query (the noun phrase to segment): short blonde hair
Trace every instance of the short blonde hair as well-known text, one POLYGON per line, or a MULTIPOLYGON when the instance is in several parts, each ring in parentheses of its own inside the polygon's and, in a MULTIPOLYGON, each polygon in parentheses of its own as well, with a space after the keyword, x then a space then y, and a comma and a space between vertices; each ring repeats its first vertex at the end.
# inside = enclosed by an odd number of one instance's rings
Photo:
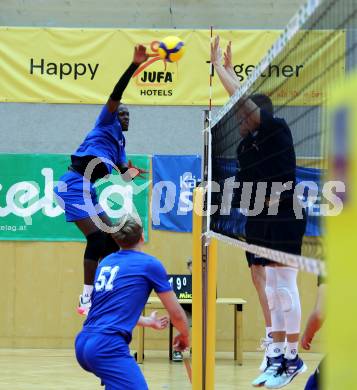
POLYGON ((134 246, 139 242, 141 238, 143 233, 143 229, 141 221, 139 217, 131 214, 126 214, 114 225, 120 228, 112 235, 117 244, 122 248, 130 248, 134 246))

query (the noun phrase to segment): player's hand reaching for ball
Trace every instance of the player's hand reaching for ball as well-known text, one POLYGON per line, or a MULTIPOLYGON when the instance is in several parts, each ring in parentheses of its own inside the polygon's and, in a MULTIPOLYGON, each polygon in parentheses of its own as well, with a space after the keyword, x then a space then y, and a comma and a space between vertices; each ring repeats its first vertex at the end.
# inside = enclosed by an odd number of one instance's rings
POLYGON ((158 330, 162 330, 166 328, 167 328, 168 324, 169 324, 169 320, 168 316, 165 316, 159 317, 157 311, 153 311, 148 318, 148 323, 151 328, 158 330))
POLYGON ((178 351, 182 352, 189 348, 190 344, 189 337, 188 335, 177 334, 173 341, 173 346, 176 351, 178 351))
POLYGON ((149 56, 146 52, 146 47, 143 45, 139 44, 135 46, 133 59, 133 63, 137 65, 140 65, 146 61, 149 57, 149 56))

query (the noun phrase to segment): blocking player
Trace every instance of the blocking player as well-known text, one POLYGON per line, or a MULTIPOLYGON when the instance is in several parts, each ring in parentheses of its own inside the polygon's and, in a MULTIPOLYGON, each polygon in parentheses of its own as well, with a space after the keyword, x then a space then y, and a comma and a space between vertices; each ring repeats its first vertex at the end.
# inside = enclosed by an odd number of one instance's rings
POLYGON ((107 390, 125 389, 130 390, 140 390, 149 389, 142 373, 134 359, 130 354, 128 345, 131 341, 132 331, 138 320, 152 290, 156 292, 170 316, 171 321, 179 333, 174 339, 174 348, 181 351, 189 347, 189 331, 187 318, 174 293, 168 281, 167 273, 160 261, 142 251, 144 240, 141 222, 132 216, 127 214, 119 223, 120 230, 112 235, 121 250, 108 256, 101 261, 97 268, 91 309, 81 331, 76 338, 75 345, 77 359, 82 368, 94 374, 99 377, 107 390))
POLYGON ((87 243, 84 255, 84 285, 79 304, 78 312, 85 315, 90 308, 94 277, 99 259, 119 249, 109 233, 104 231, 103 226, 111 226, 111 221, 99 205, 95 191, 94 184, 97 180, 105 177, 112 172, 113 167, 119 171, 127 181, 147 172, 135 167, 127 160, 125 150, 125 138, 123 132, 128 130, 129 120, 128 108, 120 103, 124 91, 136 69, 149 58, 144 45, 137 45, 134 50, 133 61, 116 84, 107 102, 103 107, 97 119, 94 127, 87 135, 83 142, 71 156, 71 164, 67 173, 62 176, 54 190, 58 202, 64 210, 67 222, 74 222, 87 239, 87 243))
MULTIPOLYGON (((234 195, 233 206, 238 207, 243 202, 247 203, 249 210, 259 198, 258 183, 267 183, 266 193, 263 198, 263 210, 258 216, 248 215, 246 227, 246 236, 248 243, 260 245, 273 249, 300 255, 306 224, 306 218, 297 219, 294 210, 294 196, 296 160, 291 131, 285 121, 273 116, 273 106, 269 97, 261 94, 243 97, 238 108, 239 131, 242 138, 237 150, 237 157, 240 169, 237 174, 237 180, 242 186, 244 182, 253 182, 254 191, 248 201, 241 196, 238 202, 234 195), (280 183, 280 192, 275 192, 274 183, 280 183), (271 216, 270 207, 277 208, 277 213, 271 216)), ((253 386, 265 386, 269 388, 279 388, 288 384, 297 375, 307 369, 298 355, 298 345, 301 317, 301 309, 297 281, 298 269, 291 267, 287 267, 266 259, 249 255, 247 257, 264 313, 269 307, 273 339, 267 349, 267 366, 262 374, 252 382, 253 386)), ((222 83, 231 97, 241 85, 233 69, 231 58, 231 44, 228 45, 224 57, 224 66, 218 36, 211 46, 211 60, 222 83)), ((266 315, 267 327, 269 322, 266 315)))

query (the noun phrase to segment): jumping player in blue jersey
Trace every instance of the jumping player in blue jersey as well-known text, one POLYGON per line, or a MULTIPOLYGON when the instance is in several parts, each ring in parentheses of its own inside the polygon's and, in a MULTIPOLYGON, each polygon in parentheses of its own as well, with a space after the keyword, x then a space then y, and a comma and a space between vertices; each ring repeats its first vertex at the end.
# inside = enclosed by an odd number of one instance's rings
POLYGON ((119 171, 127 181, 147 172, 135 167, 127 160, 125 150, 125 138, 122 131, 128 131, 129 115, 127 108, 120 103, 124 91, 136 69, 149 58, 144 45, 136 45, 134 52, 133 61, 121 77, 116 85, 107 102, 103 107, 97 119, 94 127, 87 135, 83 142, 71 156, 71 164, 68 172, 61 177, 58 184, 54 189, 58 202, 65 212, 67 222, 74 222, 87 239, 87 243, 84 255, 84 288, 80 299, 78 312, 85 315, 90 309, 94 278, 98 262, 100 259, 118 249, 117 245, 104 227, 111 226, 111 221, 105 213, 99 206, 94 186, 95 181, 105 177, 112 172, 113 167, 119 171))
POLYGON ((137 323, 152 290, 156 292, 170 316, 172 322, 179 333, 174 340, 174 348, 181 351, 189 348, 189 331, 187 318, 174 293, 168 281, 167 274, 162 264, 154 257, 142 252, 142 248, 144 241, 141 223, 128 214, 119 222, 120 230, 112 235, 121 250, 106 257, 99 264, 96 273, 91 309, 81 331, 77 336, 75 343, 76 356, 79 363, 84 370, 91 372, 100 378, 106 390, 143 390, 148 389, 145 379, 134 358, 130 355, 129 346, 132 336, 133 329, 137 323))

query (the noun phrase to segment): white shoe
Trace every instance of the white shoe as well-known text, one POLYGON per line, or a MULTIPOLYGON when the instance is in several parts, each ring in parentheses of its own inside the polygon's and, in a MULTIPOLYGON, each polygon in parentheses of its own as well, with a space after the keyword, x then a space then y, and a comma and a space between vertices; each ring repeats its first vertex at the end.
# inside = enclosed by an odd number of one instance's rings
POLYGON ((78 314, 87 316, 91 307, 91 299, 87 297, 83 297, 83 295, 80 295, 79 298, 79 304, 77 308, 77 312, 78 314))
POLYGON ((261 345, 260 350, 264 351, 264 356, 259 368, 260 372, 264 372, 267 367, 267 361, 268 363, 267 354, 269 345, 273 342, 273 339, 269 337, 267 338, 262 338, 261 341, 261 345))

